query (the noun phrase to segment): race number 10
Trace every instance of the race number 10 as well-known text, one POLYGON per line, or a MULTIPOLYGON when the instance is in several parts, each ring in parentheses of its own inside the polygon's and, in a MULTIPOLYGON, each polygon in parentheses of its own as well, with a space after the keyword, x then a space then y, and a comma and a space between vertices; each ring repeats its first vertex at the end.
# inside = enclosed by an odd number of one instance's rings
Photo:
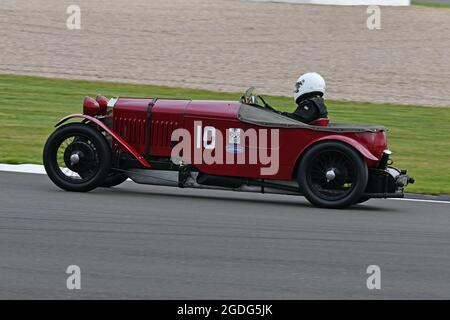
POLYGON ((202 146, 202 140, 203 142, 203 148, 210 150, 215 149, 216 143, 216 130, 214 127, 208 126, 204 127, 202 131, 202 125, 197 125, 196 128, 196 148, 201 150, 202 146))

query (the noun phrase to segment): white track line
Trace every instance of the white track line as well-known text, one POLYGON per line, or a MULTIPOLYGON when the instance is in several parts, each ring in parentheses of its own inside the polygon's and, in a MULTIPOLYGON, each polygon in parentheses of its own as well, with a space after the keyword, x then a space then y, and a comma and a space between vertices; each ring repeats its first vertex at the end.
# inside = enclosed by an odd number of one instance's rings
POLYGON ((0 171, 13 172, 25 173, 42 174, 46 174, 45 170, 43 165, 27 164, 14 165, 8 164, 0 164, 0 171))
POLYGON ((388 200, 406 201, 415 202, 422 202, 433 203, 437 203, 450 204, 450 201, 438 200, 419 199, 403 198, 388 198, 388 200))
MULTIPOLYGON (((40 174, 46 174, 45 170, 43 165, 27 164, 16 165, 6 164, 0 164, 0 171, 11 172, 25 173, 40 174)), ((450 204, 450 201, 438 200, 417 199, 403 198, 391 198, 387 200, 407 201, 414 202, 437 203, 450 204)))

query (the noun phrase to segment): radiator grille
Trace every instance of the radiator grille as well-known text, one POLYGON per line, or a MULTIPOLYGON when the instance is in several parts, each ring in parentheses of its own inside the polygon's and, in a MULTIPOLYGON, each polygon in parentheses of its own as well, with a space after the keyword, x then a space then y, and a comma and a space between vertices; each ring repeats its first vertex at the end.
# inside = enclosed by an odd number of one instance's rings
POLYGON ((145 127, 146 121, 141 119, 130 118, 122 117, 115 117, 114 122, 114 130, 123 138, 128 142, 132 144, 145 144, 145 127))
POLYGON ((171 147, 171 136, 174 130, 178 128, 178 122, 174 121, 154 120, 156 121, 152 121, 152 136, 151 145, 159 147, 171 147))

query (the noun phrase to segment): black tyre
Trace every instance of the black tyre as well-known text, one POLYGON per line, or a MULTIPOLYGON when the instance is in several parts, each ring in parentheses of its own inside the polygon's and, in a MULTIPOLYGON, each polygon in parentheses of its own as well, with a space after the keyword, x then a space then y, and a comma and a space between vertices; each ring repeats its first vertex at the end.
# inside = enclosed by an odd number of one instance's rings
POLYGON ((360 204, 365 202, 371 199, 371 198, 367 196, 363 196, 359 198, 355 203, 356 204, 360 204))
POLYGON ((85 124, 77 123, 71 123, 58 128, 55 132, 51 134, 46 143, 44 148, 43 159, 45 169, 50 179, 59 187, 65 190, 83 192, 89 191, 99 186, 105 179, 110 171, 111 163, 111 150, 104 136, 97 130, 85 124))
POLYGON ((103 187, 108 188, 116 186, 124 182, 128 179, 128 176, 122 173, 118 172, 111 171, 107 176, 100 186, 103 187))
POLYGON ((312 147, 304 156, 299 166, 298 177, 299 184, 305 196, 310 202, 316 206, 326 208, 344 208, 353 204, 361 197, 366 187, 368 179, 368 170, 365 162, 359 153, 350 146, 339 142, 331 141, 320 143, 312 147))

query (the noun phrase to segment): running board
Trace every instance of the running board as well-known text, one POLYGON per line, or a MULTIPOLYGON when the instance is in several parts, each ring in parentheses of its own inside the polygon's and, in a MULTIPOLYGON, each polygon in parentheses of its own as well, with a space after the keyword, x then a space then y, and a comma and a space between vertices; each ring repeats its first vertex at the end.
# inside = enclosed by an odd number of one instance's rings
POLYGON ((210 176, 195 172, 170 171, 162 170, 131 169, 133 170, 117 170, 125 173, 130 179, 139 184, 175 187, 201 189, 224 190, 259 193, 298 195, 302 195, 296 181, 285 181, 271 180, 268 182, 261 179, 243 179, 234 177, 216 176, 210 176), (217 184, 213 185, 211 180, 222 181, 228 180, 235 184, 240 179, 241 186, 222 186, 217 184), (204 185, 197 181, 205 181, 204 185), (205 179, 205 176, 210 179, 205 179))

